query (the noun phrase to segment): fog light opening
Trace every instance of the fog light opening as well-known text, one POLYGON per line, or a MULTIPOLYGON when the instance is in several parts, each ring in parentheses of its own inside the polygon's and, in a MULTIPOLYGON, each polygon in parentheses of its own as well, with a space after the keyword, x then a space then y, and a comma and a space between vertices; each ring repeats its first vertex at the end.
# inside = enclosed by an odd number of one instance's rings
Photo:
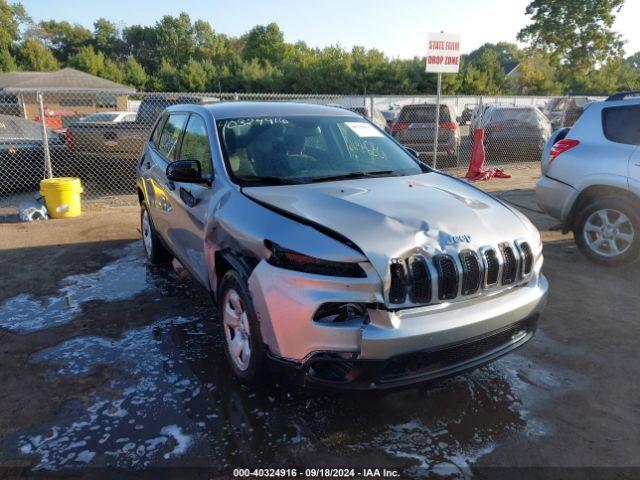
POLYGON ((330 324, 359 323, 369 323, 369 318, 366 306, 362 304, 352 303, 325 303, 319 307, 313 319, 315 323, 330 324))

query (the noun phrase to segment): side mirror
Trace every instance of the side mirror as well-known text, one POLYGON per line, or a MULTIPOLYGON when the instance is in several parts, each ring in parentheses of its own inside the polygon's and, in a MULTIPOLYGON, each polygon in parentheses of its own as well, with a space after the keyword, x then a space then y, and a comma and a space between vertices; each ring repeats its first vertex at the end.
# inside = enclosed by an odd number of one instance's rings
POLYGON ((202 177, 202 171, 200 162, 198 161, 188 160, 190 161, 175 161, 169 164, 166 169, 166 176, 169 181, 184 183, 209 183, 209 180, 202 177))
POLYGON ((419 153, 415 150, 411 148, 405 147, 405 150, 411 155, 417 159, 419 159, 419 153))

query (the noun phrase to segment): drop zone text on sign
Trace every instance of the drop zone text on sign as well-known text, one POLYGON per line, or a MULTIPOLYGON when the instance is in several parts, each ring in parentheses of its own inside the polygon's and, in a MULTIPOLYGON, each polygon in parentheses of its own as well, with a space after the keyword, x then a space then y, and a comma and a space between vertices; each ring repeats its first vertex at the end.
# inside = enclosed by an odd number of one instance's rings
POLYGON ((430 73, 457 73, 459 69, 460 55, 460 34, 432 33, 428 33, 428 46, 426 58, 426 71, 430 73))

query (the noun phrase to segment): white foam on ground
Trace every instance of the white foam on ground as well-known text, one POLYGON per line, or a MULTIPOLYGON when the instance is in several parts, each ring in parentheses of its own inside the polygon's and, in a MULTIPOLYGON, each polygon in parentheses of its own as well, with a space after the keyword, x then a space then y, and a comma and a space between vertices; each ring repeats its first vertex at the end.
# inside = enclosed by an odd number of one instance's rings
POLYGON ((150 287, 146 280, 146 262, 138 241, 123 249, 123 256, 106 265, 96 272, 69 276, 62 280, 62 285, 57 294, 44 298, 35 298, 28 294, 21 294, 7 300, 0 304, 0 327, 19 333, 27 333, 68 323, 80 312, 82 303, 94 300, 113 301, 131 298, 150 287))

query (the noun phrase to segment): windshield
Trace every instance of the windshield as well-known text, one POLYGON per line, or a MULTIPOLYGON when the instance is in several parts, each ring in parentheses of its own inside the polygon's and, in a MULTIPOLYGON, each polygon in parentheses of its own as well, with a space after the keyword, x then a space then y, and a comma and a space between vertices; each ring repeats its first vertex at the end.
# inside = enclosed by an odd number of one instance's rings
POLYGON ((264 117, 221 120, 216 122, 225 160, 233 178, 241 182, 269 183, 301 183, 373 176, 412 175, 429 171, 397 144, 364 119, 349 117, 293 116, 289 117, 264 117))

